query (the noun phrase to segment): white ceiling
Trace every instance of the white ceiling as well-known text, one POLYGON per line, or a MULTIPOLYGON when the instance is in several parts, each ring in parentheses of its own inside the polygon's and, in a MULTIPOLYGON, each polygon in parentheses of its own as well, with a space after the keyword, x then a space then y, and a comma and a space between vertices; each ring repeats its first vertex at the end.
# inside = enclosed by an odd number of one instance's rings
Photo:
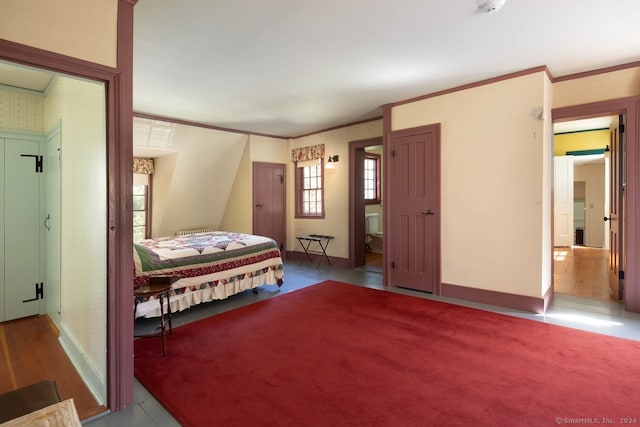
POLYGON ((479 13, 477 0, 246 0, 224 1, 198 0, 139 0, 135 8, 134 81, 134 111, 236 129, 283 136, 295 136, 381 115, 382 105, 545 64, 554 76, 561 76, 640 60, 640 0, 508 0, 502 9, 491 14, 479 13))
MULTIPOLYGON (((232 1, 192 0, 139 0, 134 9, 134 112, 257 133, 291 137, 380 116, 382 105, 546 64, 553 76, 557 77, 640 60, 640 0, 508 0, 501 10, 488 15, 477 10, 478 0, 305 0, 236 0, 232 1)), ((0 83, 6 84, 7 71, 0 67, 0 83)))

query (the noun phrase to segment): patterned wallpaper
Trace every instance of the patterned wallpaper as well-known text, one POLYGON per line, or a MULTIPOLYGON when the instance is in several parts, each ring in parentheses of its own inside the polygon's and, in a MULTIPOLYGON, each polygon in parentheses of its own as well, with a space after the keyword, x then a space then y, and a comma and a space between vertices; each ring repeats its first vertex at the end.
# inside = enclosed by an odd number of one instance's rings
POLYGON ((44 97, 30 94, 26 92, 15 91, 0 86, 0 129, 23 131, 42 133, 44 132, 44 97))

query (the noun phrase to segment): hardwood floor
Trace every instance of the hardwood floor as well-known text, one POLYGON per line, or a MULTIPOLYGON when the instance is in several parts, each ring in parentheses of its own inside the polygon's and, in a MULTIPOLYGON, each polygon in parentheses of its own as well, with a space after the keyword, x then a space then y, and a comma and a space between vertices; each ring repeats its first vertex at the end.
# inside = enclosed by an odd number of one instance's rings
POLYGON ((98 403, 79 375, 58 341, 58 331, 46 315, 41 315, 0 323, 0 394, 44 380, 55 380, 62 399, 73 398, 80 419, 85 420, 106 411, 106 407, 98 403))
POLYGON ((365 261, 367 266, 377 268, 382 268, 383 266, 383 255, 380 253, 375 253, 368 251, 366 253, 366 261, 365 261))
POLYGON ((608 266, 608 251, 604 249, 579 246, 563 247, 554 248, 554 292, 593 299, 610 301, 615 300, 612 296, 609 285, 608 266))

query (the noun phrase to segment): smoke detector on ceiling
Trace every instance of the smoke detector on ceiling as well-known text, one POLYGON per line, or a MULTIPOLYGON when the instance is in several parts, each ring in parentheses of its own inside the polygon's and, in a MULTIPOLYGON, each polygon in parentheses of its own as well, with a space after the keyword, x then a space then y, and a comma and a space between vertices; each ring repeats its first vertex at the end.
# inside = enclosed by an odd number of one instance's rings
POLYGON ((496 12, 502 8, 506 0, 479 0, 479 4, 478 7, 480 11, 487 14, 496 12))

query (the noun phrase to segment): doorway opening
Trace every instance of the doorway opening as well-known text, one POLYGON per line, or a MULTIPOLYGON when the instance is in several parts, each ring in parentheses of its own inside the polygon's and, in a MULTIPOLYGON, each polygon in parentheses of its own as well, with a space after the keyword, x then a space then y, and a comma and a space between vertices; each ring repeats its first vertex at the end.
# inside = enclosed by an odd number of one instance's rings
MULTIPOLYGON (((108 168, 107 99, 108 86, 101 80, 77 77, 64 72, 0 60, 0 108, 7 112, 0 121, 0 138, 4 143, 1 173, 20 202, 19 211, 3 217, 0 239, 19 249, 24 244, 31 249, 14 262, 3 253, 4 261, 17 265, 28 264, 29 280, 24 280, 24 274, 4 274, 0 279, 1 304, 13 310, 3 310, 0 327, 8 334, 15 333, 22 337, 39 335, 42 325, 58 339, 45 341, 46 345, 62 346, 60 351, 69 361, 70 370, 65 370, 58 364, 33 365, 12 363, 8 356, 4 362, 14 369, 9 372, 10 383, 2 383, 3 391, 8 391, 38 380, 55 379, 62 395, 73 396, 79 416, 86 418, 105 411, 107 399, 107 333, 106 320, 108 307, 105 295, 107 288, 107 172, 108 168), (91 310, 79 310, 90 303, 91 310)), ((41 346, 30 348, 19 347, 9 356, 21 358, 28 353, 42 353, 41 346)), ((11 211, 16 203, 5 196, 2 211, 11 211)), ((12 257, 18 256, 19 251, 11 249, 12 257)))
POLYGON ((368 139, 349 142, 349 257, 351 267, 363 267, 369 270, 382 273, 384 268, 383 239, 384 234, 383 207, 384 202, 383 185, 383 141, 382 137, 368 139))
POLYGON ((624 114, 607 114, 585 119, 554 122, 554 290, 558 293, 596 300, 621 302, 623 297, 618 293, 620 282, 611 271, 617 268, 614 258, 621 259, 623 252, 616 239, 619 230, 611 230, 624 222, 621 215, 615 224, 607 220, 616 207, 611 205, 622 195, 615 185, 622 182, 620 175, 622 169, 616 167, 610 162, 623 161, 620 150, 612 156, 612 140, 619 137, 619 127, 624 121, 624 114))

